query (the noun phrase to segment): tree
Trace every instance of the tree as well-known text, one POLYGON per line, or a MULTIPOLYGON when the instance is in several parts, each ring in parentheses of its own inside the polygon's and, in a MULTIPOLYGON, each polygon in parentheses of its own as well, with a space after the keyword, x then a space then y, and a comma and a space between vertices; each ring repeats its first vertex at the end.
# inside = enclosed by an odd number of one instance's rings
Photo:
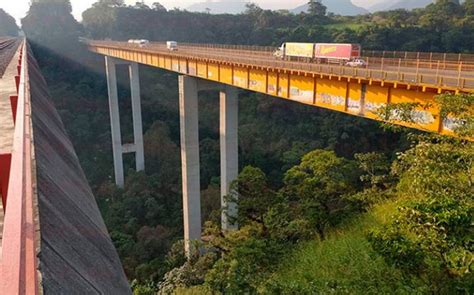
POLYGON ((120 7, 124 6, 124 0, 99 0, 98 2, 94 3, 93 7, 94 6, 101 6, 116 7, 120 7))
POLYGON ((327 12, 327 7, 323 4, 322 4, 320 0, 310 0, 308 3, 308 13, 313 16, 319 16, 317 17, 325 16, 327 12))
POLYGON ((420 18, 420 23, 430 27, 438 32, 446 30, 449 26, 449 24, 453 23, 456 19, 456 17, 460 15, 462 11, 459 1, 445 0, 438 0, 433 4, 431 4, 426 7, 425 12, 420 18))
POLYGON ((158 2, 154 2, 152 5, 152 9, 158 11, 167 11, 167 10, 163 5, 158 2))
POLYGON ((70 1, 66 0, 40 0, 32 3, 27 14, 22 20, 22 26, 25 33, 32 42, 36 44, 58 53, 64 56, 68 56, 77 51, 78 45, 78 38, 82 29, 81 25, 75 20, 71 13, 72 11, 70 1))
POLYGON ((301 214, 311 223, 323 239, 325 230, 328 226, 338 224, 347 213, 345 209, 348 205, 347 196, 355 190, 358 174, 354 163, 342 158, 336 156, 335 152, 322 150, 316 150, 305 155, 302 160, 301 164, 294 167, 287 171, 284 181, 286 186, 284 194, 287 195, 289 201, 298 202, 300 205, 301 214))
POLYGON ((141 9, 150 10, 151 8, 146 4, 142 1, 143 2, 136 2, 134 6, 132 6, 136 9, 141 9))
POLYGON ((463 4, 464 9, 467 15, 474 16, 474 0, 466 0, 463 4))
POLYGON ((259 15, 263 10, 262 8, 255 3, 250 2, 245 5, 246 9, 244 13, 250 15, 259 15))
MULTIPOLYGON (((445 138, 433 135, 416 136, 417 141, 414 147, 401 154, 391 169, 400 178, 396 192, 400 199, 406 200, 393 220, 383 227, 370 232, 369 239, 375 251, 381 254, 389 263, 397 266, 407 274, 433 283, 433 292, 438 295, 455 289, 462 293, 471 293, 474 288, 474 248, 472 244, 474 216, 474 145, 461 139, 445 138)), ((459 135, 473 137, 474 131, 472 108, 474 97, 469 95, 442 94, 436 97, 440 110, 442 121, 451 118, 452 131, 459 135)), ((407 114, 413 114, 408 108, 407 114)), ((397 105, 391 106, 396 109, 397 105)))
MULTIPOLYGON (((274 201, 275 194, 268 186, 266 175, 260 169, 248 166, 242 170, 237 179, 232 185, 231 194, 229 197, 229 201, 234 202, 237 200, 238 208, 238 218, 237 223, 242 226, 246 225, 253 222, 263 223, 264 219, 264 216, 268 209, 274 201)), ((236 221, 232 220, 232 224, 236 221)))
POLYGON ((409 201, 399 208, 399 212, 389 224, 380 229, 374 231, 368 236, 373 248, 385 258, 389 263, 397 266, 410 276, 420 277, 427 281, 431 282, 434 294, 442 294, 456 289, 461 293, 471 293, 473 286, 474 249, 472 243, 472 225, 474 221, 474 145, 452 140, 439 143, 432 143, 428 140, 421 141, 413 148, 401 155, 399 161, 394 168, 400 176, 400 181, 398 187, 398 195, 409 201))
POLYGON ((17 36, 18 34, 19 29, 14 18, 8 14, 2 9, 0 9, 0 36, 17 36))

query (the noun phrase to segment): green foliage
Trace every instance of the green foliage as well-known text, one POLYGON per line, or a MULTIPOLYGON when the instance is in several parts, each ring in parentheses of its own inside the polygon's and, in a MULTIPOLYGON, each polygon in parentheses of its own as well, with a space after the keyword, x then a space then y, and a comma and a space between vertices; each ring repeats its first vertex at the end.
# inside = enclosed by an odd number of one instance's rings
MULTIPOLYGON (((340 223, 355 210, 345 198, 351 192, 356 192, 359 174, 354 163, 336 156, 332 151, 316 150, 304 156, 300 164, 287 171, 285 178, 285 185, 277 193, 269 188, 265 174, 259 169, 248 166, 244 168, 233 186, 234 191, 238 190, 239 218, 240 230, 234 231, 222 232, 218 224, 210 222, 206 224, 205 236, 209 238, 208 251, 217 251, 219 257, 207 272, 204 285, 217 292, 236 294, 258 293, 263 283, 277 266, 276 262, 294 245, 314 237, 317 230, 323 238, 324 232, 330 226, 340 223)), ((385 169, 380 163, 377 168, 367 169, 376 174, 385 169)), ((368 159, 372 157, 360 155, 361 158, 368 159)))
POLYGON ((3 10, 4 9, 0 9, 0 36, 17 36, 18 34, 19 29, 14 18, 3 10))
POLYGON ((384 154, 373 152, 372 153, 360 154, 355 154, 355 158, 363 174, 360 177, 364 187, 362 191, 356 193, 349 196, 349 200, 353 201, 362 211, 365 208, 369 208, 373 205, 390 197, 392 193, 391 189, 397 179, 390 173, 391 166, 390 162, 384 154))
MULTIPOLYGON (((395 11, 355 17, 325 16, 321 9, 300 15, 265 10, 251 4, 242 16, 198 14, 177 10, 167 11, 157 4, 151 9, 144 5, 125 6, 121 1, 100 1, 83 13, 84 32, 71 15, 69 1, 43 1, 34 3, 22 24, 27 34, 37 45, 35 49, 52 94, 97 197, 100 208, 136 294, 156 293, 160 281, 160 292, 198 294, 221 292, 232 294, 276 293, 291 294, 340 293, 430 293, 427 277, 447 286, 470 291, 472 253, 471 232, 465 229, 472 215, 472 154, 469 143, 429 140, 402 154, 389 174, 390 159, 407 145, 403 134, 386 133, 374 122, 245 92, 239 96, 239 157, 241 166, 246 166, 235 185, 239 192, 239 223, 243 226, 237 232, 221 233, 219 222, 218 116, 216 95, 207 93, 199 98, 203 210, 205 218, 213 221, 205 226, 209 239, 205 253, 186 261, 182 252, 182 242, 174 243, 182 234, 179 157, 179 113, 175 88, 168 85, 177 85, 176 75, 140 67, 147 174, 129 172, 125 189, 121 190, 111 184, 112 165, 105 79, 94 72, 103 72, 101 60, 88 54, 75 42, 82 32, 91 38, 124 40, 134 38, 188 42, 263 45, 278 45, 287 40, 318 42, 359 42, 367 49, 470 52, 474 47, 474 13, 472 0, 467 0, 460 6, 441 1, 427 8, 413 11, 395 11), (358 212, 371 211, 393 195, 396 187, 399 198, 411 198, 417 201, 406 203, 397 215, 399 226, 391 225, 388 211, 382 216, 390 222, 384 230, 374 231, 370 241, 381 257, 370 246, 365 233, 373 224, 353 218, 358 212), (419 261, 420 275, 413 275, 411 268, 403 266, 410 260, 419 261), (271 274, 280 267, 288 269, 278 271, 284 275, 271 274), (314 238, 315 232, 326 239, 314 238), (296 244, 299 250, 289 254, 296 244), (75 49, 77 56, 68 60, 75 49)), ((472 128, 472 97, 445 95, 440 97, 443 119, 454 118, 459 135, 467 137, 466 127, 472 128)), ((126 72, 118 70, 118 79, 124 140, 133 140, 126 72)), ((398 112, 395 107, 386 112, 389 119, 412 119, 420 105, 407 104, 398 112)), ((125 158, 125 167, 135 166, 131 158, 125 158)))
POLYGON ((346 197, 355 190, 357 183, 358 172, 353 162, 337 157, 334 152, 321 150, 316 150, 304 156, 300 165, 294 167, 287 172, 285 176, 285 182, 286 186, 284 193, 287 197, 289 201, 297 202, 301 204, 300 212, 311 224, 317 230, 321 237, 324 237, 324 231, 329 226, 337 224, 346 213, 351 212, 348 208, 350 205, 346 197))
POLYGON ((141 282, 152 280, 158 281, 165 272, 179 264, 182 260, 175 258, 164 264, 165 256, 179 232, 176 228, 179 228, 179 199, 178 195, 162 188, 159 179, 155 176, 147 176, 142 173, 136 173, 130 172, 127 178, 125 190, 117 189, 113 184, 105 184, 98 190, 98 202, 110 233, 120 256, 124 262, 125 271, 129 277, 136 278, 141 282))
POLYGON ((229 215, 231 223, 236 223, 243 226, 253 222, 263 223, 264 216, 270 206, 274 203, 275 193, 269 187, 265 174, 260 169, 249 166, 246 166, 242 171, 235 182, 231 185, 231 194, 229 197, 229 202, 236 202, 239 208, 237 220, 232 220, 232 216, 229 215))
POLYGON ((474 151, 474 145, 455 141, 451 142, 433 143, 422 141, 399 157, 399 162, 393 167, 400 177, 400 183, 398 187, 398 196, 410 199, 405 206, 400 207, 399 212, 384 228, 371 232, 369 238, 375 250, 379 253, 389 262, 399 267, 408 275, 421 278, 433 283, 433 290, 437 293, 443 293, 455 289, 468 293, 473 292, 474 249, 472 241, 474 234, 472 227, 474 220, 474 189, 473 185, 474 151))
POLYGON ((424 294, 428 293, 429 288, 425 287, 421 281, 406 279, 398 269, 387 263, 372 249, 366 235, 371 228, 380 227, 389 216, 396 212, 397 202, 390 201, 373 206, 367 213, 359 217, 348 221, 339 226, 328 231, 326 240, 315 239, 297 245, 289 254, 284 256, 278 264, 277 270, 259 287, 259 294, 370 294, 424 294))
POLYGON ((234 294, 255 293, 260 280, 264 276, 270 273, 275 260, 280 256, 284 249, 284 244, 272 239, 267 236, 266 230, 262 225, 256 224, 243 226, 239 231, 229 232, 224 236, 218 233, 219 229, 215 227, 208 228, 208 232, 214 232, 214 236, 219 238, 212 239, 210 243, 211 247, 218 249, 222 251, 221 257, 208 272, 206 276, 206 283, 212 290, 234 294))
MULTIPOLYGON (((159 293, 157 294, 173 294, 176 289, 181 288, 187 288, 193 286, 202 284, 204 282, 204 278, 207 272, 213 265, 217 259, 216 253, 209 251, 201 255, 202 244, 197 243, 192 246, 191 256, 180 265, 177 265, 164 275, 163 279, 160 284, 159 293)), ((169 253, 167 257, 171 257, 177 254, 169 253)), ((179 246, 184 246, 181 242, 179 246)))
POLYGON ((436 96, 437 103, 441 106, 440 111, 441 117, 445 122, 450 122, 450 125, 455 133, 461 136, 467 137, 474 138, 474 95, 462 94, 457 95, 448 93, 436 96))
POLYGON ((45 0, 41 1, 33 1, 27 14, 22 20, 22 28, 29 40, 37 45, 47 48, 58 53, 72 57, 72 52, 77 52, 78 44, 78 38, 82 30, 82 26, 75 20, 71 13, 72 9, 70 2, 61 0, 45 0))
POLYGON ((133 280, 131 284, 131 287, 134 295, 154 295, 157 293, 158 289, 156 285, 152 282, 151 282, 144 284, 140 284, 137 280, 133 280))
POLYGON ((317 0, 310 0, 308 3, 308 13, 313 16, 316 16, 321 17, 326 15, 327 11, 327 7, 322 4, 321 1, 317 0))

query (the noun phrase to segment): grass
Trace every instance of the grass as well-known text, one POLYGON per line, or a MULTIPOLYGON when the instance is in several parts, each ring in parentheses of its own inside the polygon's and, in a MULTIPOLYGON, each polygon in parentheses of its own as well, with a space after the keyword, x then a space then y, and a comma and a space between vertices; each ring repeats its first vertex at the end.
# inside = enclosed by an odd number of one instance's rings
POLYGON ((297 294, 326 294, 331 293, 342 294, 416 294, 415 288, 421 286, 420 282, 406 281, 398 270, 391 266, 386 264, 384 260, 374 252, 366 238, 368 231, 373 228, 382 225, 396 210, 397 204, 394 200, 377 206, 371 211, 331 232, 324 241, 314 240, 301 244, 289 255, 281 261, 277 272, 273 274, 262 289, 262 293, 297 294))

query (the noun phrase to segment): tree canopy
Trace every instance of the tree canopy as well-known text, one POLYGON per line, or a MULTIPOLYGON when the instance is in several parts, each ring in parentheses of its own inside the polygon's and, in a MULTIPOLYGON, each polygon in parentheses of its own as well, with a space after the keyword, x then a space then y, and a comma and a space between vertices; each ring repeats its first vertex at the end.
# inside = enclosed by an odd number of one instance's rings
POLYGON ((14 18, 8 14, 2 9, 0 9, 0 36, 17 36, 18 34, 19 29, 14 18))

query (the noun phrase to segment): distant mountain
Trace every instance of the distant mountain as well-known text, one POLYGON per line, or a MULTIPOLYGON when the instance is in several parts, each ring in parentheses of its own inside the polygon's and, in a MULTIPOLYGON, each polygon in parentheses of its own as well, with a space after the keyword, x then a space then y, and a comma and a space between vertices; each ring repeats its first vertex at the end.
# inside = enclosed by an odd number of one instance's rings
MULTIPOLYGON (((330 12, 341 15, 353 15, 366 14, 370 12, 365 9, 355 5, 349 0, 322 0, 322 3, 328 8, 328 12, 330 12)), ((307 4, 295 8, 292 12, 298 14, 302 12, 307 12, 309 5, 307 4)))
MULTIPOLYGON (((253 1, 235 0, 222 0, 218 1, 214 0, 207 0, 207 1, 194 4, 188 7, 187 10, 194 12, 204 12, 208 11, 213 14, 221 14, 223 13, 236 14, 244 12, 246 9, 245 5, 253 1)), ((328 11, 336 14, 345 15, 355 15, 368 13, 368 11, 363 8, 357 6, 352 3, 351 0, 322 0, 323 4, 328 7, 328 11)), ((297 14, 308 10, 308 5, 306 4, 294 9, 290 11, 297 14)))
POLYGON ((434 2, 433 0, 385 0, 384 2, 376 4, 368 9, 373 12, 378 11, 392 10, 399 9, 404 9, 411 10, 417 8, 422 8, 434 2))
POLYGON ((238 14, 244 12, 246 9, 245 5, 250 1, 226 0, 217 1, 207 0, 206 2, 196 3, 188 7, 187 10, 193 12, 206 12, 208 11, 213 14, 238 14))

